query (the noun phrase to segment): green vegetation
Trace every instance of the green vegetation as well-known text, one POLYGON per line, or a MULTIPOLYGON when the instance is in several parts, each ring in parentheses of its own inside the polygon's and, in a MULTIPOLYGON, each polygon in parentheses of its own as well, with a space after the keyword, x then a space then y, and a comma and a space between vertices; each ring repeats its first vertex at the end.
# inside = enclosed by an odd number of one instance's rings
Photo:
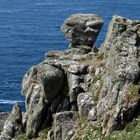
POLYGON ((93 83, 91 84, 90 91, 92 92, 93 98, 94 101, 98 101, 99 95, 103 86, 103 81, 100 76, 96 76, 95 78, 94 76, 93 83), (98 89, 94 90, 93 88, 92 90, 92 85, 94 84, 98 81, 99 81, 99 85, 98 89))
POLYGON ((93 92, 93 99, 94 101, 98 101, 100 92, 98 89, 97 91, 93 92))
POLYGON ((125 97, 129 100, 135 99, 133 100, 137 99, 140 99, 140 94, 139 96, 138 91, 140 87, 139 85, 136 85, 132 84, 125 92, 125 97))
POLYGON ((102 134, 102 130, 101 125, 100 123, 93 124, 93 125, 90 123, 87 122, 89 121, 85 118, 80 119, 78 120, 79 124, 78 126, 78 130, 77 132, 74 140, 139 140, 140 138, 140 116, 136 119, 135 119, 127 125, 124 129, 124 130, 117 131, 111 134, 110 136, 106 136, 106 137, 102 134))
POLYGON ((103 135, 102 136, 102 131, 101 124, 99 123, 94 124, 96 125, 91 125, 89 124, 86 129, 85 133, 84 140, 92 140, 96 139, 96 140, 102 137, 103 135))
POLYGON ((22 134, 16 137, 15 136, 15 140, 29 140, 26 135, 27 134, 22 134))
POLYGON ((39 133, 39 137, 35 140, 46 140, 47 138, 48 131, 52 128, 47 128, 43 130, 39 133))
POLYGON ((98 89, 97 90, 92 92, 93 94, 93 99, 94 101, 98 101, 99 97, 99 95, 103 86, 103 80, 101 79, 100 78, 99 83, 100 85, 98 89))
POLYGON ((139 140, 140 138, 140 116, 136 119, 135 119, 130 123, 126 126, 124 130, 115 132, 111 135, 105 138, 104 140, 139 140))
POLYGON ((93 83, 95 83, 99 80, 101 79, 101 75, 95 76, 95 73, 93 76, 93 83))
POLYGON ((74 140, 94 140, 94 139, 96 140, 102 136, 102 132, 101 134, 102 131, 100 123, 97 123, 93 125, 89 123, 88 118, 89 117, 81 117, 83 118, 78 118, 77 121, 77 130, 76 134, 74 138, 74 140))
MULTIPOLYGON (((34 138, 31 140, 46 140, 47 139, 47 135, 48 131, 52 128, 47 128, 43 130, 39 133, 39 137, 38 138, 34 138)), ((25 133, 20 135, 16 137, 15 136, 15 140, 29 140, 26 135, 25 133)))
MULTIPOLYGON (((76 124, 77 130, 75 136, 73 140, 139 140, 140 138, 140 116, 135 119, 131 122, 127 124, 127 126, 123 129, 125 130, 116 131, 109 136, 107 136, 105 137, 102 133, 102 128, 100 123, 98 122, 94 124, 91 124, 89 121, 87 115, 86 117, 78 118, 77 121, 77 126, 76 124)), ((39 137, 36 139, 31 139, 34 140, 46 140, 49 129, 46 129, 41 131, 39 137)), ((22 134, 15 138, 15 140, 28 140, 28 139, 25 134, 22 134)))

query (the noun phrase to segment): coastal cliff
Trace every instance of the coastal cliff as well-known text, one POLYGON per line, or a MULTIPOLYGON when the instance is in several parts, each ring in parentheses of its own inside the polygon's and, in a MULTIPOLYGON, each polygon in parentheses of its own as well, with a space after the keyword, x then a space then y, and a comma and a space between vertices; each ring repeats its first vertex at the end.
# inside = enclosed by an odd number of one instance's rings
MULTIPOLYGON (((95 43, 98 35, 103 25, 103 19, 94 14, 74 14, 64 21, 61 29, 64 34, 66 39, 70 42, 68 49, 61 51, 50 51, 45 54, 45 60, 39 64, 30 68, 23 78, 22 87, 22 95, 25 96, 25 102, 26 112, 21 114, 20 105, 15 105, 11 113, 5 123, 1 133, 0 140, 10 140, 13 138, 17 140, 23 139, 22 136, 26 134, 26 139, 30 139, 34 138, 42 140, 83 140, 104 139, 110 136, 110 139, 114 139, 111 136, 116 131, 125 129, 128 124, 138 118, 140 111, 140 55, 140 21, 126 19, 126 18, 118 16, 113 16, 108 28, 106 39, 100 48, 95 48, 95 43), (44 130, 45 136, 41 136, 44 130)), ((135 133, 137 136, 138 132, 135 133)))

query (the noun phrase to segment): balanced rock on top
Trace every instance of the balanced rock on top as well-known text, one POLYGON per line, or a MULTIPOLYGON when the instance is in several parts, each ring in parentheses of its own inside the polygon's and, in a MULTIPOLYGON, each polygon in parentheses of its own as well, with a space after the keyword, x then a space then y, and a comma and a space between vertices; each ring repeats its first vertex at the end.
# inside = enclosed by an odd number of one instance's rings
POLYGON ((64 21, 63 25, 61 27, 62 32, 64 33, 65 37, 66 38, 70 41, 72 49, 73 48, 82 48, 88 46, 88 47, 92 47, 95 42, 98 35, 100 31, 102 26, 103 26, 103 19, 98 16, 94 14, 74 14, 64 21))

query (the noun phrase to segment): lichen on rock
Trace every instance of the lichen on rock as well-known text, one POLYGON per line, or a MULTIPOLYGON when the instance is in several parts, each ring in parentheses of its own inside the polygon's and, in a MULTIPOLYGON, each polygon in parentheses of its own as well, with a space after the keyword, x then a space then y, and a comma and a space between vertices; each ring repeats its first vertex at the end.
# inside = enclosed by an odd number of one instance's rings
MULTIPOLYGON (((121 17, 117 16, 113 16, 113 18, 110 24, 105 42, 101 49, 103 52, 105 56, 106 62, 106 73, 104 76, 104 83, 102 89, 100 93, 100 97, 99 101, 97 105, 97 115, 101 117, 98 118, 104 118, 103 128, 103 133, 108 134, 113 131, 116 130, 122 129, 125 125, 125 124, 133 119, 136 107, 137 107, 139 102, 139 98, 138 98, 134 100, 132 99, 129 101, 125 98, 126 94, 125 90, 131 85, 129 84, 138 84, 139 78, 140 67, 139 66, 139 48, 140 44, 139 44, 135 42, 139 42, 137 36, 138 36, 137 31, 138 31, 140 27, 140 23, 138 21, 134 21, 121 17), (130 109, 131 111, 131 115, 129 114, 128 116, 128 111, 130 114, 130 109)), ((139 94, 138 92, 135 94, 139 94)))
MULTIPOLYGON (((45 139, 52 140, 61 140, 102 139, 106 139, 106 136, 112 134, 114 131, 122 129, 140 113, 139 111, 140 103, 140 98, 139 94, 140 90, 140 58, 139 60, 140 52, 140 21, 131 20, 118 16, 113 16, 112 20, 109 25, 106 38, 102 46, 98 50, 94 45, 97 37, 103 25, 103 20, 98 16, 94 14, 74 14, 65 20, 61 28, 66 38, 70 43, 69 48, 63 51, 50 51, 45 54, 45 60, 41 63, 29 69, 23 78, 22 87, 22 94, 25 98, 26 113, 24 113, 21 125, 23 127, 27 137, 31 139, 32 138, 40 137, 40 132, 44 131, 45 135, 45 139)), ((0 138, 6 135, 8 137, 4 132, 7 132, 7 128, 3 130, 0 138)), ((14 137, 19 131, 15 131, 13 136, 10 133, 10 137, 14 137)), ((11 117, 9 117, 8 122, 11 121, 11 117)), ((9 126, 8 132, 12 130, 9 126)))

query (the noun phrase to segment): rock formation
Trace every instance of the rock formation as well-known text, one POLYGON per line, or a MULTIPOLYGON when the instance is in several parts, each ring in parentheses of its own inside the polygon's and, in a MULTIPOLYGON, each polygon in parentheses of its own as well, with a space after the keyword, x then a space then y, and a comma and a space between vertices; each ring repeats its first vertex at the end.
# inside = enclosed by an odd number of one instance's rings
POLYGON ((21 134, 22 132, 23 134, 23 127, 22 120, 22 116, 20 108, 20 106, 16 104, 16 106, 15 104, 11 113, 6 121, 4 125, 3 130, 1 133, 0 140, 10 140, 17 135, 21 134))
POLYGON ((91 51, 91 49, 93 45, 94 44, 103 24, 103 20, 99 17, 97 15, 91 14, 75 14, 66 19, 65 21, 61 28, 62 32, 64 32, 65 36, 70 42, 70 48, 78 48, 83 49, 89 51, 91 51))
POLYGON ((117 130, 123 128, 128 122, 132 120, 136 112, 136 108, 138 107, 139 101, 139 76, 140 72, 139 57, 140 37, 139 39, 140 33, 139 35, 140 27, 140 21, 134 21, 121 17, 117 16, 113 16, 113 18, 110 25, 108 30, 108 34, 105 42, 103 46, 104 50, 103 54, 104 53, 106 61, 106 72, 104 75, 104 83, 101 90, 99 97, 99 101, 96 106, 97 110, 97 115, 100 119, 102 115, 103 121, 103 132, 107 134, 115 130, 117 130))
MULTIPOLYGON (((84 137, 84 130, 79 134, 79 130, 84 129, 90 125, 94 126, 99 123, 101 124, 102 135, 108 135, 114 131, 119 130, 124 128, 128 122, 132 121, 133 119, 138 113, 140 94, 139 96, 140 80, 139 76, 140 72, 140 61, 139 57, 140 39, 140 21, 136 21, 117 16, 113 16, 111 23, 110 23, 105 41, 99 50, 96 48, 92 49, 94 44, 103 24, 103 20, 95 14, 75 14, 66 19, 61 28, 65 36, 70 42, 69 48, 64 51, 50 51, 45 54, 45 60, 41 63, 29 69, 29 71, 24 75, 22 86, 22 95, 25 96, 26 111, 19 126, 15 125, 17 131, 14 130, 11 135, 7 132, 11 131, 11 125, 8 129, 9 120, 13 124, 12 117, 9 117, 5 124, 3 131, 1 135, 2 138, 6 136, 10 137, 10 138, 22 132, 21 126, 23 126, 28 138, 36 138, 41 130, 48 128, 50 128, 47 135, 49 140, 76 140, 76 138, 83 139, 84 137), (86 121, 82 121, 81 128, 79 128, 78 121, 86 118, 86 121)), ((21 117, 19 117, 20 123, 21 121, 21 117)))
POLYGON ((57 102, 60 103, 57 101, 55 101, 55 104, 53 103, 59 95, 61 91, 64 84, 64 77, 63 70, 59 69, 47 64, 39 64, 39 65, 32 67, 27 73, 24 77, 22 87, 23 87, 22 90, 23 95, 26 97, 26 113, 24 121, 24 126, 26 126, 26 133, 29 138, 36 137, 39 130, 46 127, 50 121, 53 111, 55 111, 55 107, 57 106, 57 102))
POLYGON ((70 111, 66 112, 56 113, 56 114, 54 118, 54 138, 55 140, 59 140, 64 139, 62 140, 67 140, 71 139, 75 132, 76 128, 76 112, 72 111, 70 111))
POLYGON ((2 131, 4 124, 7 119, 9 115, 9 113, 7 112, 2 112, 4 111, 0 112, 0 131, 2 131))

